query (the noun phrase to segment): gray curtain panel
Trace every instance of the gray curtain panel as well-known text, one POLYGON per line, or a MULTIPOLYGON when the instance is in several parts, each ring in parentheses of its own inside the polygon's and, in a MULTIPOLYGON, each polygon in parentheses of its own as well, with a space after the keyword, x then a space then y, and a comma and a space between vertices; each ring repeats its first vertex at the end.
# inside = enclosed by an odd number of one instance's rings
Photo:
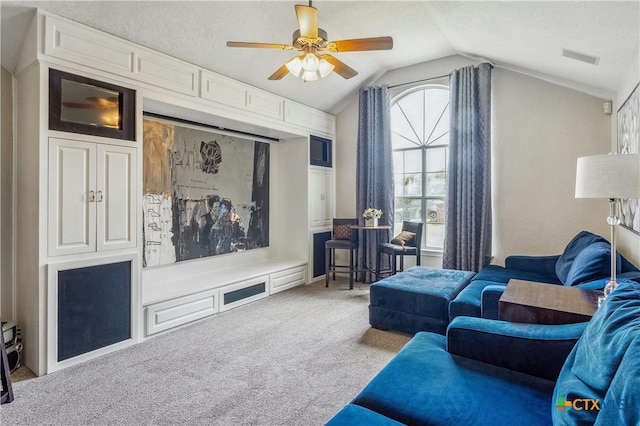
POLYGON ((443 268, 451 269, 477 271, 490 262, 492 225, 491 220, 491 150, 491 65, 486 62, 477 67, 469 66, 453 71, 450 76, 450 144, 449 173, 447 183, 445 246, 443 256, 443 268))
MULTIPOLYGON (((393 225, 394 191, 392 147, 391 142, 390 113, 390 97, 387 85, 379 87, 371 87, 360 91, 358 134, 357 147, 356 182, 356 206, 359 223, 363 224, 362 212, 369 207, 383 210, 383 215, 379 221, 379 225, 393 225)), ((367 232, 366 238, 367 242, 366 247, 362 247, 363 240, 361 236, 361 248, 358 260, 359 265, 366 265, 370 267, 375 267, 376 246, 376 239, 380 242, 389 242, 391 231, 360 231, 367 232)), ((371 282, 375 280, 374 275, 367 271, 364 277, 364 281, 371 282)))

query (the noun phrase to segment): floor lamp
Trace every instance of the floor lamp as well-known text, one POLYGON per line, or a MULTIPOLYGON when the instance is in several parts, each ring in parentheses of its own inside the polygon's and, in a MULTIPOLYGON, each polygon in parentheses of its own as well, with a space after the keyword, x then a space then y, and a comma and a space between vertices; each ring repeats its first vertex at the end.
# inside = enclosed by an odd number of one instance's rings
MULTIPOLYGON (((640 154, 603 155, 580 157, 577 162, 575 198, 608 198, 610 202, 610 214, 606 221, 611 227, 611 279, 607 282, 604 292, 605 298, 617 287, 616 274, 616 226, 620 223, 619 214, 620 199, 629 198, 633 199, 640 198, 640 154)), ((639 210, 634 214, 640 214, 639 210)))

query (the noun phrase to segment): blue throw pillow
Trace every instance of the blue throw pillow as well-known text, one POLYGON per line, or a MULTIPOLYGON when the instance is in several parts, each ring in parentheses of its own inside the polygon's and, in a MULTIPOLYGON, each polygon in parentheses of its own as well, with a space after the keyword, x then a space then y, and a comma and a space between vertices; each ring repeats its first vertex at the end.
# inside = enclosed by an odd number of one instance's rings
POLYGON ((563 252, 556 263, 555 270, 557 276, 561 282, 566 284, 566 280, 574 260, 579 253, 585 248, 594 243, 599 242, 607 242, 604 238, 586 231, 581 231, 568 243, 563 252))
MULTIPOLYGON (((571 286, 588 281, 609 277, 611 274, 611 247, 609 243, 605 242, 598 242, 590 245, 585 248, 577 255, 573 261, 563 284, 567 286, 571 286)), ((621 267, 620 256, 617 254, 616 273, 620 273, 621 267)))
POLYGON ((640 365, 640 284, 631 280, 621 280, 619 286, 598 309, 564 364, 555 386, 552 402, 553 424, 572 425, 595 424, 609 425, 628 424, 639 424, 640 416, 640 382, 638 372, 640 365))

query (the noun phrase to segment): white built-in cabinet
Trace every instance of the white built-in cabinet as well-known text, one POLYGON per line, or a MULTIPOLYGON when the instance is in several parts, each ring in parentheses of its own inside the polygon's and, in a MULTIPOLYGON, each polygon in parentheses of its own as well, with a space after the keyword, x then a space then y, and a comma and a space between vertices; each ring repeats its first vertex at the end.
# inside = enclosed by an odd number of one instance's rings
POLYGON ((211 315, 308 282, 310 240, 304 237, 305 231, 324 232, 330 229, 334 208, 334 171, 330 168, 308 166, 308 143, 310 133, 331 139, 335 137, 335 116, 279 96, 39 9, 26 36, 15 73, 16 87, 17 186, 16 193, 18 241, 16 247, 16 311, 23 333, 25 345, 24 363, 39 376, 140 341, 143 337, 168 330, 211 315), (142 110, 189 119, 204 117, 207 123, 251 132, 279 139, 273 148, 272 164, 284 166, 271 171, 273 221, 270 247, 227 257, 168 265, 155 269, 142 267, 142 232, 144 228, 140 206, 142 195, 142 110), (56 359, 57 283, 59 272, 117 262, 131 262, 131 339, 60 362, 56 359), (48 68, 52 68, 136 90, 136 141, 119 140, 49 129, 48 123, 48 68), (283 206, 295 205, 308 190, 309 216, 291 217, 283 206), (291 242, 292 233, 301 237, 291 242))
POLYGON ((333 218, 334 192, 334 186, 333 169, 329 168, 311 166, 309 170, 309 223, 310 227, 321 227, 330 226, 333 218))
POLYGON ((48 256, 56 256, 135 247, 135 178, 136 148, 64 139, 49 138, 49 223, 48 256))

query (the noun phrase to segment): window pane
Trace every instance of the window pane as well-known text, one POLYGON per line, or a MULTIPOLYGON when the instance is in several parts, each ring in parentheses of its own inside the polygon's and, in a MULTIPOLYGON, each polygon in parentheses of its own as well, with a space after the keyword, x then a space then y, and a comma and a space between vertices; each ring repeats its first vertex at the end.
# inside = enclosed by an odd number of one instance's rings
POLYGON ((414 147, 421 144, 418 137, 401 108, 396 104, 391 109, 391 117, 392 143, 394 148, 409 147, 414 147))
POLYGON ((433 88, 425 91, 425 109, 424 113, 426 120, 427 137, 430 142, 433 139, 434 131, 439 125, 442 120, 447 116, 446 110, 449 100, 448 90, 444 89, 433 88))
POLYGON ((396 202, 394 216, 394 223, 402 223, 402 221, 421 221, 421 198, 396 198, 396 202))
POLYGON ((396 105, 399 105, 406 118, 411 125, 413 131, 417 136, 417 140, 421 142, 425 141, 424 130, 425 126, 424 107, 424 90, 419 90, 406 95, 398 101, 396 105))
POLYGON ((446 170, 446 148, 437 148, 433 149, 427 149, 427 172, 440 172, 446 170))
POLYGON ((431 142, 430 140, 429 146, 444 146, 449 144, 449 134, 448 129, 446 132, 437 136, 432 137, 431 142))
POLYGON ((430 223, 438 223, 445 224, 445 203, 444 199, 427 199, 427 216, 426 221, 430 223))
POLYGON ((404 188, 403 193, 404 195, 413 196, 418 196, 418 197, 422 195, 422 178, 421 173, 411 174, 403 174, 401 185, 402 184, 404 188))
POLYGON ((439 172, 435 173, 426 173, 427 187, 427 196, 432 197, 442 197, 446 196, 446 172, 439 172))
POLYGON ((427 223, 425 227, 426 233, 426 246, 429 248, 443 248, 444 244, 445 228, 445 224, 427 223))
POLYGON ((447 105, 442 116, 437 124, 430 137, 428 143, 431 146, 448 144, 449 122, 449 109, 448 105, 447 105))
POLYGON ((404 153, 401 151, 395 151, 392 153, 393 161, 393 169, 394 173, 403 173, 404 171, 404 153))
POLYGON ((404 156, 405 172, 421 173, 422 169, 422 149, 417 150, 410 150, 404 152, 404 156))

